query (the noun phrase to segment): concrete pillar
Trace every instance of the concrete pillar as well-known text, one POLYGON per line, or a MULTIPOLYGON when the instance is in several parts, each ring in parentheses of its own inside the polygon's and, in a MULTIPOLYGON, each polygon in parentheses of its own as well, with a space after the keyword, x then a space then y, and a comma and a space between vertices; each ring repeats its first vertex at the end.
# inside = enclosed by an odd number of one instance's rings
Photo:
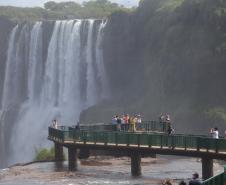
POLYGON ((88 159, 90 156, 90 150, 88 149, 80 149, 79 152, 78 156, 80 160, 81 159, 88 159))
POLYGON ((69 171, 76 171, 77 169, 77 159, 78 161, 77 149, 74 147, 68 147, 68 159, 69 171))
POLYGON ((58 161, 63 161, 64 160, 63 153, 63 145, 59 144, 60 143, 55 143, 55 161, 60 162, 58 161))
POLYGON ((132 152, 131 155, 131 172, 132 176, 136 177, 141 175, 141 155, 137 152, 132 152))
POLYGON ((213 176, 213 159, 207 157, 203 157, 202 160, 202 178, 205 180, 213 176))

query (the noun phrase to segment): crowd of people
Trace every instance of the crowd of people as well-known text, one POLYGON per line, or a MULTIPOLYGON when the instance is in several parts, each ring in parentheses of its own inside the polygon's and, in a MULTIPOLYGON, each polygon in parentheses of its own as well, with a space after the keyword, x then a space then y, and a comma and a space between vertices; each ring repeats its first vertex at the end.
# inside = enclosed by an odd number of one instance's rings
MULTIPOLYGON (((188 184, 184 181, 179 182, 179 184, 177 185, 201 185, 202 184, 200 179, 199 178, 199 174, 196 172, 192 174, 192 178, 188 183, 188 184)), ((171 180, 168 179, 166 180, 161 184, 164 185, 173 185, 173 182, 172 184, 171 180)))
POLYGON ((112 124, 115 125, 117 125, 117 130, 120 131, 121 129, 121 124, 126 124, 130 125, 131 131, 135 131, 140 128, 141 128, 142 119, 140 114, 137 114, 133 116, 130 116, 129 114, 125 114, 121 116, 121 117, 117 115, 113 116, 112 120, 112 124))

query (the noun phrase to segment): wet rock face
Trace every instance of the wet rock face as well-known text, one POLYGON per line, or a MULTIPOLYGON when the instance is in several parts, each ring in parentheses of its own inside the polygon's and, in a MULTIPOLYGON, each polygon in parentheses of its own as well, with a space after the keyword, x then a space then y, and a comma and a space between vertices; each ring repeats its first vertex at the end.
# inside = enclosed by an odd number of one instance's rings
MULTIPOLYGON (((140 112, 147 119, 151 119, 156 118, 162 112, 168 112, 173 115, 174 119, 178 124, 178 129, 183 131, 186 125, 190 125, 188 129, 191 131, 195 129, 201 131, 212 124, 212 120, 207 120, 204 112, 210 108, 226 106, 222 100, 225 96, 225 81, 226 77, 225 72, 226 66, 225 64, 226 52, 222 44, 226 43, 225 36, 225 25, 221 23, 226 21, 226 15, 219 13, 221 8, 225 6, 222 1, 201 1, 197 3, 194 1, 185 0, 174 9, 163 4, 167 1, 151 0, 144 0, 140 5, 136 12, 130 14, 119 12, 114 14, 110 17, 105 30, 104 47, 104 60, 110 82, 112 97, 111 102, 105 102, 100 105, 86 111, 81 114, 81 118, 82 122, 101 121, 109 122, 111 115, 118 114, 140 112), (194 123, 195 127, 191 126, 190 123, 194 123)), ((223 121, 215 123, 224 128, 223 121)))

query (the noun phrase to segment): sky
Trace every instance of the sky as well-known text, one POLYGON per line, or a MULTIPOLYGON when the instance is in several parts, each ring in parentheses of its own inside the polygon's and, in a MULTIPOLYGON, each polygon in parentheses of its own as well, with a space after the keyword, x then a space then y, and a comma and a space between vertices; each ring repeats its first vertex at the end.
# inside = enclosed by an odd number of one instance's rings
MULTIPOLYGON (((14 6, 28 7, 39 6, 43 6, 44 3, 50 1, 60 2, 69 1, 73 1, 78 2, 80 3, 84 1, 89 1, 87 0, 0 0, 0 6, 9 6, 7 5, 14 6)), ((109 1, 114 2, 120 4, 121 4, 128 7, 137 6, 139 2, 139 0, 111 0, 109 1)))

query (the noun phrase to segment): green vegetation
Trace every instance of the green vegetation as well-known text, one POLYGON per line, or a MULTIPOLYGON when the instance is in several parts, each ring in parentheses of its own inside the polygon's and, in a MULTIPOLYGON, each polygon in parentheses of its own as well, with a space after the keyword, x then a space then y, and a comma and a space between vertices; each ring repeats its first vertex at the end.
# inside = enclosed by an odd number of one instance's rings
MULTIPOLYGON (((54 160, 55 158, 55 148, 53 147, 49 150, 45 148, 40 149, 36 151, 36 155, 35 160, 38 161, 43 161, 54 160)), ((65 160, 65 156, 64 154, 64 158, 65 160)))
POLYGON ((176 8, 181 6, 181 4, 185 1, 183 0, 168 0, 170 1, 165 1, 160 9, 158 9, 159 11, 164 10, 174 11, 176 8))
POLYGON ((0 9, 0 16, 4 16, 12 20, 17 21, 26 21, 31 20, 29 21, 46 20, 66 19, 89 18, 101 18, 106 17, 110 15, 114 12, 120 11, 124 11, 128 12, 134 10, 132 9, 126 8, 115 3, 111 3, 110 1, 106 0, 98 0, 94 1, 84 2, 82 5, 74 2, 63 2, 57 3, 53 1, 50 1, 44 4, 44 8, 39 7, 29 8, 24 8, 8 6, 1 6, 0 9))

